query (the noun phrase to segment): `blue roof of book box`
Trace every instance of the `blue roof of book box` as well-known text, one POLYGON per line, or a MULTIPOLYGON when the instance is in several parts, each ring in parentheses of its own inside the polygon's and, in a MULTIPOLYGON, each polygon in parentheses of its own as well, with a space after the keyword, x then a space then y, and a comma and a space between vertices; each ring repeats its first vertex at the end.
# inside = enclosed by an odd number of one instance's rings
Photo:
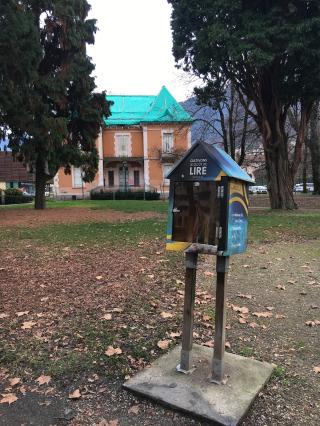
MULTIPOLYGON (((167 176, 167 178, 175 180, 189 180, 189 178, 185 176, 186 164, 189 164, 191 159, 192 164, 200 164, 203 159, 207 159, 207 172, 205 177, 201 176, 201 179, 206 180, 216 180, 222 173, 228 177, 248 182, 249 183, 254 183, 254 180, 228 155, 224 150, 209 144, 202 142, 197 142, 190 148, 184 156, 171 170, 167 176)), ((195 176, 191 176, 192 180, 199 179, 195 176)))

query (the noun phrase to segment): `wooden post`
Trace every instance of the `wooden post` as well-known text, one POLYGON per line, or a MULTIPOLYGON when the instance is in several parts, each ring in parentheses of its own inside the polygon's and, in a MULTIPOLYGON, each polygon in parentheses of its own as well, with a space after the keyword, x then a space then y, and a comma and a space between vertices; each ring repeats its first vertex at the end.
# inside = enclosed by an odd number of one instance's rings
POLYGON ((224 379, 224 371, 225 335, 226 309, 225 299, 226 301, 226 289, 227 273, 229 266, 229 257, 217 256, 217 260, 216 269, 217 273, 216 294, 215 328, 214 352, 212 364, 212 382, 221 384, 224 379))
POLYGON ((192 353, 191 355, 193 340, 193 323, 194 309, 195 295, 196 273, 198 253, 186 253, 186 262, 185 285, 184 305, 183 322, 182 345, 180 365, 178 365, 177 370, 184 373, 188 373, 192 368, 192 353))

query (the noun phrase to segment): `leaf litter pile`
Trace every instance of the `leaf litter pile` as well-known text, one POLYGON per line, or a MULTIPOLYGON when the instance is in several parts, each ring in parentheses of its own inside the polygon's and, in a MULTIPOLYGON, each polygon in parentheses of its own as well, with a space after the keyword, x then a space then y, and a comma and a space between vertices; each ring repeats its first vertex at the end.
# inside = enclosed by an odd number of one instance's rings
MULTIPOLYGON (((158 238, 151 240, 142 236, 135 246, 112 247, 106 243, 74 245, 45 244, 32 240, 20 244, 13 240, 1 248, 0 283, 1 300, 0 311, 0 424, 14 424, 18 410, 22 411, 28 425, 26 401, 32 401, 50 424, 117 426, 124 425, 206 425, 203 421, 193 419, 131 394, 121 388, 123 382, 181 341, 181 326, 184 291, 184 266, 182 254, 165 253, 163 237, 160 233, 158 238), (59 401, 59 410, 50 416, 50 409, 59 401)), ((269 383, 260 393, 244 421, 243 425, 320 425, 320 291, 319 240, 291 242, 287 241, 264 245, 251 244, 246 254, 232 258, 227 287, 228 298, 226 350, 244 356, 275 363, 277 367, 269 383)), ((194 330, 194 342, 214 348, 214 258, 202 256, 200 262, 197 277, 196 307, 194 330)))

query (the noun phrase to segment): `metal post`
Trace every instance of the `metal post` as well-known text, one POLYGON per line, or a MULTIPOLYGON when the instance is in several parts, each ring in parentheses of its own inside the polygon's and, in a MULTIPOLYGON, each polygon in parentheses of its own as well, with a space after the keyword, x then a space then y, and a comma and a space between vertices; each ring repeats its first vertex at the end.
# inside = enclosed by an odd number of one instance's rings
POLYGON ((192 367, 192 358, 191 354, 193 341, 193 325, 194 307, 195 297, 196 275, 197 261, 198 257, 198 253, 186 253, 186 262, 185 285, 184 305, 183 322, 182 345, 180 365, 178 365, 177 370, 180 372, 187 373, 191 371, 192 367))
POLYGON ((224 374, 225 366, 224 362, 225 346, 225 334, 226 312, 226 290, 227 274, 229 266, 229 257, 217 256, 217 260, 216 269, 217 273, 216 292, 216 300, 215 323, 215 329, 214 352, 212 364, 212 382, 221 384, 224 379, 224 374))

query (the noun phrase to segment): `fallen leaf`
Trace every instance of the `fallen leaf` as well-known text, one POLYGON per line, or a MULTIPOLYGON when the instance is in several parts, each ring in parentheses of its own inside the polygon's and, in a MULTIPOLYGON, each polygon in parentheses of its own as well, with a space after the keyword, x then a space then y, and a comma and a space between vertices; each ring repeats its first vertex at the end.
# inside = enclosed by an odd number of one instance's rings
POLYGON ((5 313, 0 313, 0 319, 1 319, 9 317, 9 315, 5 313))
POLYGON ((241 317, 240 317, 238 321, 239 321, 239 323, 243 324, 247 323, 246 319, 245 319, 241 317))
POLYGON ((30 312, 28 311, 22 311, 20 312, 16 312, 16 314, 19 318, 20 317, 24 315, 26 315, 30 312))
POLYGON ((23 386, 22 385, 19 389, 19 390, 24 396, 26 393, 26 388, 23 386))
POLYGON ((122 354, 122 350, 121 349, 117 347, 118 348, 114 348, 113 346, 108 346, 107 350, 105 351, 105 355, 109 356, 109 357, 111 356, 118 355, 122 354))
POLYGON ((135 405, 131 407, 130 407, 128 411, 129 414, 133 414, 137 415, 140 409, 139 405, 135 405))
POLYGON ((159 341, 158 340, 157 345, 160 349, 164 350, 168 349, 170 342, 170 340, 161 340, 163 341, 159 341))
POLYGON ((81 394, 79 390, 80 389, 76 389, 75 391, 69 394, 68 398, 71 399, 79 399, 81 396, 81 394))
POLYGON ((288 280, 287 283, 290 284, 295 284, 296 283, 296 279, 295 281, 293 280, 288 280))
POLYGON ((275 287, 281 290, 285 290, 285 286, 284 286, 280 284, 279 284, 275 287))
POLYGON ((103 276, 99 276, 101 275, 94 277, 98 280, 102 280, 103 278, 103 276))
POLYGON ((204 274, 207 278, 208 277, 214 276, 214 273, 209 271, 205 271, 204 274))
POLYGON ((172 338, 176 338, 181 336, 181 332, 172 332, 168 335, 172 338))
POLYGON ((269 318, 273 316, 272 312, 256 312, 252 313, 253 316, 257 316, 258 318, 262 317, 263 318, 269 318))
POLYGON ((202 321, 209 321, 213 318, 211 316, 207 315, 203 315, 202 319, 204 320, 202 321))
POLYGON ((231 346, 230 342, 225 342, 225 347, 230 349, 231 347, 231 346))
POLYGON ((250 294, 244 294, 240 293, 239 292, 238 297, 248 299, 252 299, 252 295, 250 294))
POLYGON ((39 405, 42 406, 49 406, 51 403, 51 401, 47 400, 43 402, 39 402, 39 405))
POLYGON ((256 328, 260 326, 256 323, 254 322, 250 322, 252 323, 249 323, 249 327, 254 328, 256 328))
POLYGON ((45 302, 48 301, 49 297, 42 297, 40 300, 41 302, 45 302))
POLYGON ((319 309, 319 305, 313 304, 311 305, 311 309, 319 309))
POLYGON ((315 322, 310 320, 311 321, 307 321, 306 320, 305 325, 312 327, 314 327, 316 325, 315 322))
POLYGON ((111 320, 112 319, 112 315, 110 314, 106 314, 102 316, 101 319, 107 320, 111 320))
POLYGON ((31 321, 26 321, 28 322, 24 322, 21 327, 21 329, 30 329, 35 325, 38 323, 31 321))
POLYGON ((246 264, 242 266, 244 267, 242 268, 249 268, 251 266, 246 264))
POLYGON ((153 279, 154 277, 154 275, 152 274, 150 274, 146 276, 150 279, 153 279))
POLYGON ((282 314, 276 314, 275 318, 278 319, 282 319, 286 318, 286 316, 282 314))
POLYGON ((271 311, 275 308, 273 307, 267 307, 265 308, 269 311, 271 311))
POLYGON ((214 347, 214 341, 212 340, 211 340, 204 342, 203 345, 204 346, 212 348, 214 347))
POLYGON ((2 398, 3 397, 0 401, 1 405, 3 403, 8 403, 10 405, 16 401, 18 399, 15 394, 11 393, 7 393, 9 394, 2 394, 2 398))
POLYGON ((176 284, 184 284, 184 282, 178 279, 176 279, 176 284))
POLYGON ((40 376, 36 380, 40 386, 46 384, 48 384, 51 380, 51 376, 42 375, 40 376))
POLYGON ((232 309, 237 312, 239 312, 245 314, 249 313, 249 309, 246 307, 240 307, 235 305, 231 305, 232 309))
POLYGON ((315 366, 313 369, 314 372, 318 374, 319 372, 320 374, 320 366, 315 366))
POLYGON ((9 380, 9 382, 11 387, 13 387, 18 384, 21 383, 21 379, 16 377, 9 380))
POLYGON ((168 318, 172 318, 174 315, 172 313, 166 312, 161 312, 160 316, 165 319, 168 318))

